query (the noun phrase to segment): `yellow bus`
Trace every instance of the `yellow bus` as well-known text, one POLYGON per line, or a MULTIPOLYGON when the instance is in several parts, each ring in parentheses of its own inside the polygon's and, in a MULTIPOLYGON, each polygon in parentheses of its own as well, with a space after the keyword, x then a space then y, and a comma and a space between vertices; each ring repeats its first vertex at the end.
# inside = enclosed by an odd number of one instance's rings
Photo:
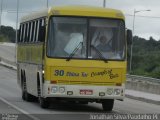
POLYGON ((17 53, 18 83, 22 90, 22 100, 31 101, 35 98, 38 98, 41 108, 47 108, 53 102, 57 100, 59 101, 63 100, 79 103, 84 103, 93 102, 102 103, 103 110, 108 111, 113 110, 114 100, 123 100, 125 95, 126 65, 127 67, 127 45, 132 39, 132 34, 130 30, 126 30, 125 25, 125 19, 123 13, 119 10, 95 7, 87 6, 59 6, 31 14, 22 18, 20 24, 20 28, 18 34, 17 53))

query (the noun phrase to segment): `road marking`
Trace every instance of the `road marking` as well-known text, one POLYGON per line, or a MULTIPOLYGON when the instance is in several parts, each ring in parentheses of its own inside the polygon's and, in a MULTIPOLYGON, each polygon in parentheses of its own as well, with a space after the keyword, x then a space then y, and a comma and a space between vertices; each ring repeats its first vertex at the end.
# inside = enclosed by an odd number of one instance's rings
POLYGON ((32 115, 20 108, 16 106, 8 101, 1 97, 0 96, 0 100, 7 104, 8 105, 14 108, 18 111, 22 113, 30 118, 34 120, 40 120, 40 119, 32 115))

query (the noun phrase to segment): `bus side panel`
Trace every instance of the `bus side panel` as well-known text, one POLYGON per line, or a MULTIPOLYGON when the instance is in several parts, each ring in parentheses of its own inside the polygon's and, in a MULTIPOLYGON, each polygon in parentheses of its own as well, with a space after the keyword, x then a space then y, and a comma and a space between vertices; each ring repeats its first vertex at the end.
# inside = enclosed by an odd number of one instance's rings
POLYGON ((24 71, 26 79, 27 91, 29 93, 35 96, 38 96, 37 87, 37 74, 40 75, 41 75, 42 71, 42 54, 43 44, 28 44, 22 45, 22 44, 18 46, 18 59, 17 61, 19 65, 19 69, 18 71, 19 75, 18 82, 21 86, 20 75, 21 71, 24 71))

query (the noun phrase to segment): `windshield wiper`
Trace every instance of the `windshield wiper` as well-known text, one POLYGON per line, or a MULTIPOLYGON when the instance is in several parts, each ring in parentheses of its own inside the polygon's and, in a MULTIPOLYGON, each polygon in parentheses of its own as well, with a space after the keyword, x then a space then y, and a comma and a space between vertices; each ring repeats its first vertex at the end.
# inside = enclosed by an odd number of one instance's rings
POLYGON ((106 63, 108 63, 108 62, 104 56, 102 54, 95 46, 91 45, 92 48, 96 51, 98 55, 101 59, 102 60, 106 63))
POLYGON ((66 61, 70 61, 71 58, 72 60, 72 58, 78 50, 80 46, 83 46, 83 42, 80 42, 72 52, 66 60, 66 61))

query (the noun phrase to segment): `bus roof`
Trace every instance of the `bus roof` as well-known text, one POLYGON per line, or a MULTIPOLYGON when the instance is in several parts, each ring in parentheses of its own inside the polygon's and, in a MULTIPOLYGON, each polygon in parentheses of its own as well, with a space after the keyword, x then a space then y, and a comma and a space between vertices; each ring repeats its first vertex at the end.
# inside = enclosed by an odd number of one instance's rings
POLYGON ((62 7, 58 6, 60 7, 52 7, 50 12, 52 13, 50 14, 59 15, 69 15, 73 16, 71 15, 76 16, 85 16, 100 17, 104 17, 119 18, 124 19, 124 16, 120 10, 118 10, 107 8, 98 7, 88 6, 60 6, 62 7))
POLYGON ((48 14, 48 9, 44 9, 44 10, 34 12, 21 18, 20 22, 22 23, 28 21, 33 20, 39 18, 46 17, 48 14))
POLYGON ((56 15, 73 16, 82 16, 99 17, 104 17, 111 18, 124 19, 124 17, 123 13, 119 10, 107 8, 98 7, 86 6, 78 6, 80 5, 75 6, 71 5, 73 6, 59 6, 51 7, 49 10, 47 9, 37 12, 35 12, 22 18, 21 21, 22 22, 23 22, 35 19, 42 17, 45 17, 49 15, 56 15))

